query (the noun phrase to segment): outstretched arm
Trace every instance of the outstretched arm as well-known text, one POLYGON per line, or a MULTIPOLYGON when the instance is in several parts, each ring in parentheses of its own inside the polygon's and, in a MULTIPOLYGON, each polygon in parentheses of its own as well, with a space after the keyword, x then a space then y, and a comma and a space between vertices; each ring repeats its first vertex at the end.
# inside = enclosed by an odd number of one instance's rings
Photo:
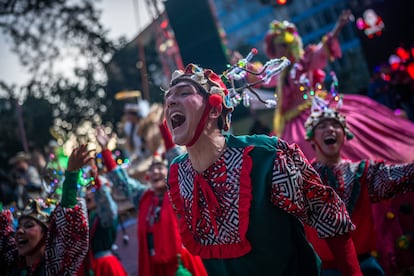
POLYGON ((113 200, 110 187, 107 184, 107 180, 101 176, 99 174, 97 167, 93 165, 93 171, 95 183, 94 188, 95 188, 94 197, 96 204, 97 215, 99 219, 100 224, 104 227, 111 227, 117 221, 118 217, 118 207, 115 201, 113 200))
POLYGON ((391 165, 381 161, 374 161, 365 161, 366 163, 365 171, 363 177, 368 185, 368 189, 370 198, 373 202, 389 199, 396 195, 414 191, 414 163, 398 164, 391 165))
POLYGON ((344 10, 339 17, 332 31, 323 37, 321 42, 317 45, 308 45, 305 50, 304 56, 302 62, 303 69, 308 71, 313 70, 322 69, 326 66, 328 62, 336 59, 342 57, 342 53, 338 38, 338 36, 343 27, 351 21, 352 15, 350 10, 344 10))
POLYGON ((138 208, 140 200, 145 191, 146 191, 150 188, 146 185, 144 185, 139 181, 128 176, 127 172, 122 168, 118 166, 112 156, 112 152, 108 149, 108 145, 110 138, 104 131, 102 128, 97 128, 97 140, 102 148, 103 161, 108 171, 107 175, 110 180, 114 186, 120 189, 124 195, 128 197, 131 202, 138 208))
POLYGON ((349 23, 352 20, 353 16, 350 10, 344 10, 339 17, 332 31, 331 30, 331 34, 333 37, 337 37, 341 31, 343 27, 349 23))
POLYGON ((64 207, 73 208, 77 203, 77 187, 79 172, 81 168, 95 158, 89 154, 93 151, 87 151, 87 145, 81 145, 73 150, 69 158, 68 163, 67 169, 65 173, 65 180, 63 184, 62 193, 61 206, 64 207))
POLYGON ((79 172, 80 168, 93 159, 85 144, 79 147, 74 149, 69 159, 66 174, 65 180, 63 184, 62 198, 61 202, 51 214, 49 229, 47 233, 46 244, 48 245, 46 249, 46 275, 73 275, 79 267, 88 251, 89 245, 89 231, 86 214, 86 208, 84 204, 79 204, 76 197, 79 172))

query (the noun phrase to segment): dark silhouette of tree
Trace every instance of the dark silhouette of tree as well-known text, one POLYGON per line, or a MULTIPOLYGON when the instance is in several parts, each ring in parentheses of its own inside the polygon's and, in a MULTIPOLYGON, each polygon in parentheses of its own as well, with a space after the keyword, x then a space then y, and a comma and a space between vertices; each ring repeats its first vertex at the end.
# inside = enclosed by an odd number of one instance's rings
MULTIPOLYGON (((30 143, 41 143, 50 138, 50 129, 66 132, 75 131, 77 125, 86 120, 90 120, 100 124, 102 116, 108 109, 112 99, 107 99, 105 88, 107 75, 104 67, 110 60, 114 52, 125 44, 125 39, 121 38, 117 41, 113 41, 107 37, 107 32, 100 21, 101 11, 96 8, 94 0, 80 0, 76 1, 58 0, 0 0, 0 30, 13 53, 17 55, 18 59, 30 76, 28 82, 20 85, 11 83, 7 80, 0 79, 0 94, 3 98, 4 109, 12 102, 18 101, 21 105, 23 114, 39 114, 39 116, 24 116, 24 124, 27 129, 27 137, 30 143), (36 104, 30 103, 27 99, 37 99, 36 104), (35 125, 40 122, 44 125, 41 129, 35 125), (41 110, 50 110, 51 112, 41 112, 41 110), (55 125, 58 120, 61 125, 55 125), (34 134, 31 129, 35 130, 34 134)), ((21 147, 16 126, 13 122, 15 110, 12 105, 7 111, 12 113, 7 116, 1 116, 0 123, 2 133, 7 133, 10 139, 5 142, 7 137, 0 138, 0 151, 5 150, 7 157, 14 153, 15 149, 21 147)))
POLYGON ((100 12, 94 6, 92 0, 69 1, 63 0, 23 0, 15 1, 0 1, 0 28, 10 43, 12 51, 19 57, 20 61, 32 74, 34 79, 41 81, 53 75, 56 63, 62 60, 65 56, 70 55, 75 60, 84 58, 83 62, 97 66, 96 62, 102 60, 105 55, 112 53, 115 48, 113 44, 106 36, 106 32, 99 20, 100 12))

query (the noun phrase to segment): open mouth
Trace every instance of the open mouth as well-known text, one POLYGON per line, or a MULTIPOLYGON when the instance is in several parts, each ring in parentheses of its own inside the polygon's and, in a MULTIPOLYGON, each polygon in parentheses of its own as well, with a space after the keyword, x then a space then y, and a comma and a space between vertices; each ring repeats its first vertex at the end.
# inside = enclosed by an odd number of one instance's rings
POLYGON ((161 176, 154 176, 151 178, 151 182, 153 182, 164 181, 165 179, 165 177, 161 176))
POLYGON ((28 240, 26 239, 20 238, 18 239, 17 240, 17 245, 19 246, 23 246, 27 244, 28 242, 28 240))
POLYGON ((336 139, 331 137, 327 138, 326 139, 325 137, 324 142, 326 145, 331 145, 336 143, 336 139))
POLYGON ((180 126, 184 123, 186 119, 184 115, 178 112, 174 112, 170 117, 172 128, 174 129, 180 126))

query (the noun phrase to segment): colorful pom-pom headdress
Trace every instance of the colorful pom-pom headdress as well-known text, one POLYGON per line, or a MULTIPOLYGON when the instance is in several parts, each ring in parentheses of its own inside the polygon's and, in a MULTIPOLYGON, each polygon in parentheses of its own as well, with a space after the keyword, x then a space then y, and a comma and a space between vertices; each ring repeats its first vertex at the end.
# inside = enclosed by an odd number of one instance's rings
POLYGON ((273 20, 269 25, 269 29, 265 37, 265 45, 266 53, 269 57, 274 58, 276 57, 276 53, 275 44, 286 44, 290 52, 289 58, 294 62, 298 61, 302 57, 303 53, 303 46, 301 38, 298 33, 296 27, 293 23, 287 21, 283 21, 273 20))

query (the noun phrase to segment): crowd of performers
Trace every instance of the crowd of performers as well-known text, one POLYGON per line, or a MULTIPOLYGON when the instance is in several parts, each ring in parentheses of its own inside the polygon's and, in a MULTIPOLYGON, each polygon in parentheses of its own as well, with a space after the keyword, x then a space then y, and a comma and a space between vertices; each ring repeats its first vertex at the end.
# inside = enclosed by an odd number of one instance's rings
MULTIPOLYGON (((137 210, 137 233, 138 247, 135 251, 139 275, 319 275, 414 275, 414 124, 364 96, 339 93, 335 84, 329 89, 318 88, 324 79, 323 69, 328 61, 341 56, 337 35, 349 20, 350 12, 344 10, 333 30, 326 35, 318 45, 310 45, 304 49, 294 24, 274 21, 265 40, 265 50, 270 60, 264 64, 250 63, 254 51, 238 61, 222 74, 190 64, 172 74, 169 88, 165 91, 164 106, 155 108, 156 120, 150 120, 156 128, 143 133, 144 124, 138 126, 141 135, 134 137, 137 125, 125 124, 130 151, 141 160, 139 169, 122 166, 116 162, 109 146, 112 135, 100 126, 95 130, 103 166, 97 166, 95 154, 85 144, 74 148, 65 165, 60 190, 46 191, 31 187, 33 177, 20 180, 27 191, 13 207, 0 205, 0 275, 129 275, 112 249, 116 238, 118 226, 118 207, 110 191, 119 190, 137 210), (254 89, 259 86, 274 87, 278 99, 263 101, 269 107, 276 107, 272 133, 237 136, 231 132, 231 114, 238 105, 248 100, 246 90, 260 98, 254 89)), ((129 118, 142 109, 129 105, 125 110, 129 118)), ((28 158, 21 154, 11 161, 15 166, 28 158)), ((136 123, 146 119, 147 113, 129 121, 136 123)))

